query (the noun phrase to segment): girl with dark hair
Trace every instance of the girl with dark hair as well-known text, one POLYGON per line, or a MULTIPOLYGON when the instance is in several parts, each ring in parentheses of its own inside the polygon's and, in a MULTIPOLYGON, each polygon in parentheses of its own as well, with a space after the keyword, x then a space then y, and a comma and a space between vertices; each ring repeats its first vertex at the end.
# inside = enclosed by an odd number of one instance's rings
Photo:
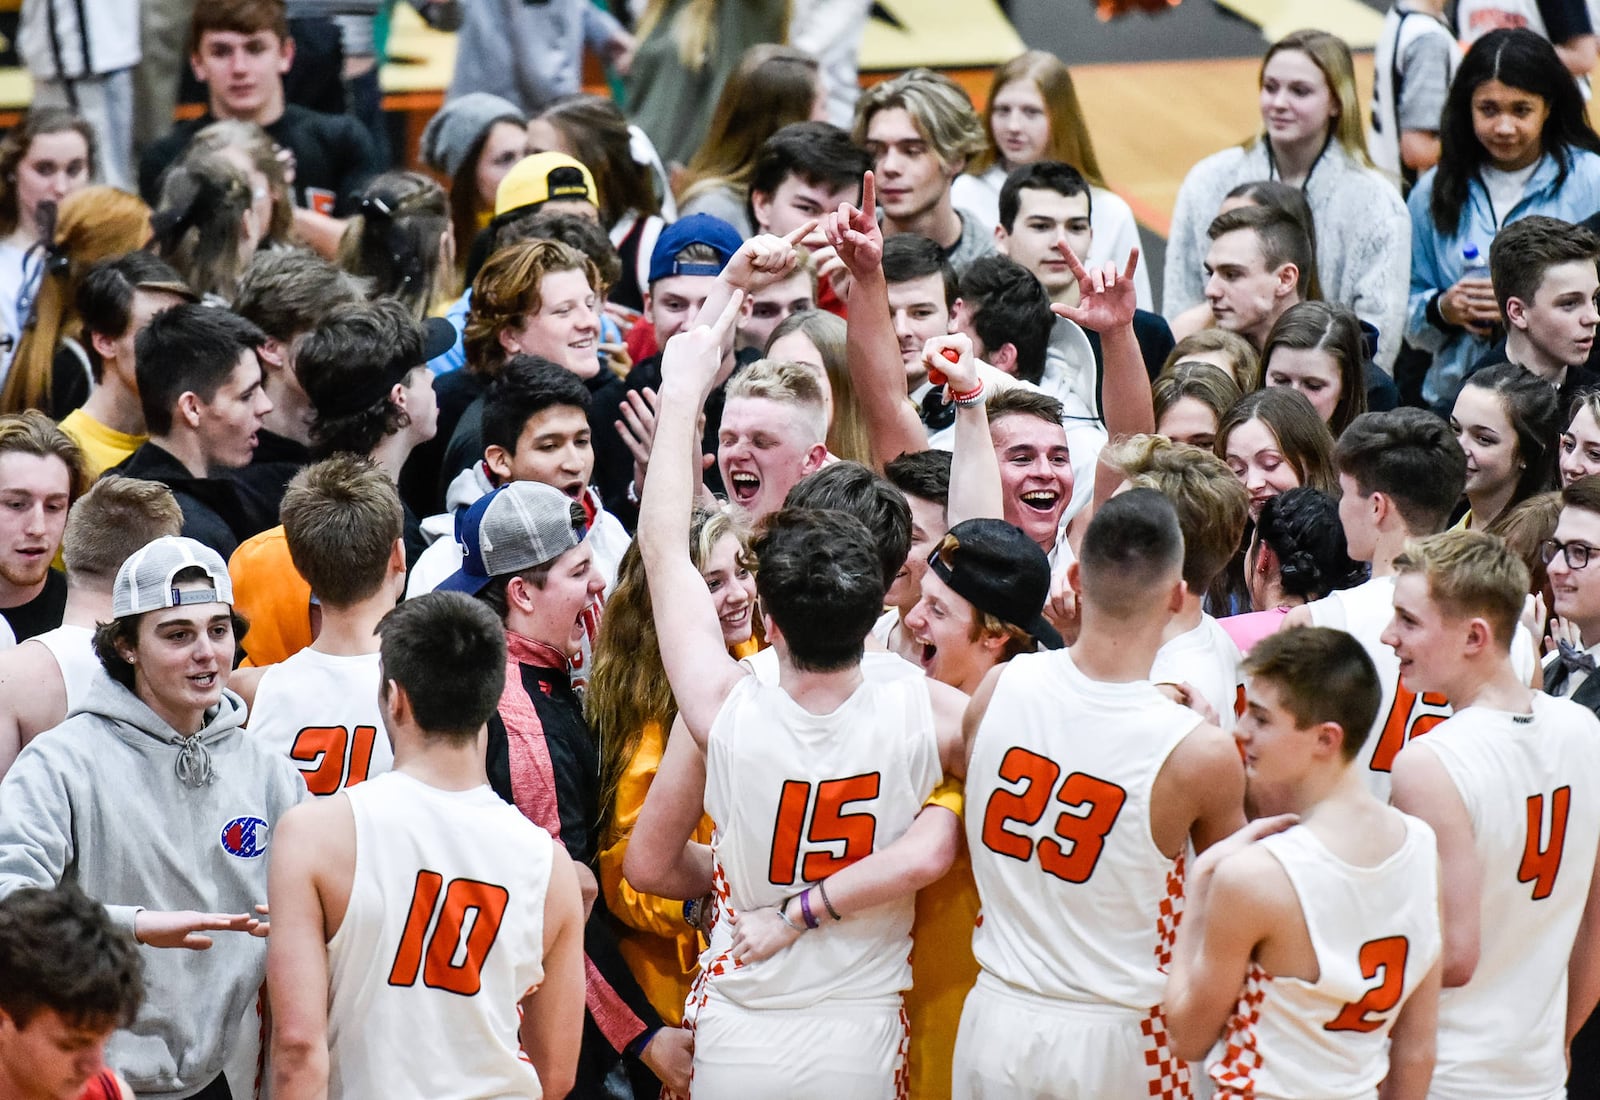
POLYGON ((1454 401, 1450 424, 1467 456, 1466 500, 1470 508, 1457 526, 1478 530, 1487 528, 1515 504, 1555 486, 1559 413, 1556 389, 1516 364, 1502 363, 1471 374, 1454 401))
POLYGON ((1332 456, 1335 440, 1305 396, 1288 387, 1269 387, 1244 396, 1220 422, 1214 449, 1251 493, 1250 516, 1257 519, 1269 499, 1292 488, 1308 486, 1337 497, 1338 483, 1332 456))
POLYGON ((0 142, 0 382, 5 375, 21 337, 21 329, 29 314, 54 229, 55 214, 40 215, 47 205, 52 212, 67 196, 89 184, 94 159, 93 131, 83 119, 65 108, 32 109, 0 142))
POLYGON ((458 276, 464 276, 466 255, 477 235, 493 217, 497 187, 509 170, 530 152, 524 113, 514 104, 489 92, 475 92, 448 100, 425 126, 419 152, 424 165, 449 181, 449 212, 458 254, 456 269, 458 276))
POLYGON ((1157 433, 1177 442, 1211 450, 1214 446, 1219 425, 1230 408, 1243 397, 1240 387, 1227 372, 1210 363, 1197 360, 1184 360, 1163 371, 1151 386, 1157 433))
POLYGON ((1364 377, 1365 355, 1360 322, 1352 312, 1323 302, 1309 301, 1290 306, 1274 324, 1263 347, 1264 385, 1291 387, 1306 396, 1336 438, 1354 418, 1367 410, 1367 390, 1364 377))
POLYGON ((1487 269, 1490 244, 1505 223, 1536 213, 1578 223, 1600 209, 1600 140, 1587 121, 1580 94, 1547 39, 1522 29, 1493 31, 1472 45, 1451 87, 1442 118, 1440 159, 1437 168, 1420 180, 1408 199, 1412 228, 1412 264, 1406 338, 1412 346, 1433 356, 1422 385, 1422 396, 1434 406, 1450 406, 1470 365, 1486 353, 1502 320, 1487 269), (1468 265, 1481 257, 1483 268, 1468 265))
POLYGON ((349 221, 338 248, 337 263, 344 271, 370 280, 373 297, 395 296, 420 321, 454 295, 455 243, 444 190, 435 181, 417 172, 399 171, 379 175, 363 188, 356 216, 349 221))
POLYGON ((1254 611, 1218 620, 1243 653, 1247 653, 1258 640, 1280 629, 1290 609, 1322 598, 1332 591, 1352 587, 1365 579, 1365 568, 1350 558, 1336 500, 1314 488, 1302 487, 1288 490, 1266 502, 1251 537, 1245 559, 1245 582, 1254 611))
POLYGON ((1405 210, 1397 188, 1371 165, 1365 142, 1363 105, 1359 102, 1349 47, 1343 40, 1319 30, 1300 30, 1279 39, 1266 53, 1259 73, 1260 134, 1237 147, 1226 149, 1199 162, 1186 176, 1174 208, 1165 266, 1163 313, 1171 320, 1203 301, 1203 268, 1209 245, 1207 230, 1231 188, 1257 180, 1277 180, 1302 192, 1316 223, 1317 263, 1323 297, 1347 307, 1377 329, 1380 337, 1379 364, 1391 363, 1399 348, 1404 323, 1408 264, 1405 210))

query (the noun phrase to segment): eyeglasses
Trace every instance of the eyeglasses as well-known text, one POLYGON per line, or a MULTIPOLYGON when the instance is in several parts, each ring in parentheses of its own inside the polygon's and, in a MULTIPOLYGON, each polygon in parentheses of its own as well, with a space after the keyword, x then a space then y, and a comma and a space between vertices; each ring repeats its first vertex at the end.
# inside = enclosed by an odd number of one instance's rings
POLYGON ((1540 559, 1547 565, 1552 562, 1558 553, 1563 553, 1568 567, 1575 570, 1583 569, 1590 563, 1591 557, 1597 549, 1584 543, 1574 542, 1563 543, 1552 538, 1543 540, 1539 545, 1540 559))

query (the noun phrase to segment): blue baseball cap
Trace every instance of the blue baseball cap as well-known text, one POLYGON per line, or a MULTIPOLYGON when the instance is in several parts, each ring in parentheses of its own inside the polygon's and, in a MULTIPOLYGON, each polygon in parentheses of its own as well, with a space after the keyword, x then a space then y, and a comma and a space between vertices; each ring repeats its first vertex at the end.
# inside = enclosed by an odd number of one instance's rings
POLYGON ((462 567, 438 585, 437 590, 477 594, 492 578, 521 572, 551 561, 582 542, 588 528, 583 506, 561 491, 541 482, 512 482, 484 496, 456 517, 456 540, 463 550, 462 567))
POLYGON ((647 281, 652 284, 661 279, 677 275, 719 275, 744 242, 740 232, 727 222, 709 214, 695 214, 681 219, 662 230, 652 254, 647 281), (686 248, 698 244, 708 246, 717 253, 718 262, 679 262, 676 256, 686 248))

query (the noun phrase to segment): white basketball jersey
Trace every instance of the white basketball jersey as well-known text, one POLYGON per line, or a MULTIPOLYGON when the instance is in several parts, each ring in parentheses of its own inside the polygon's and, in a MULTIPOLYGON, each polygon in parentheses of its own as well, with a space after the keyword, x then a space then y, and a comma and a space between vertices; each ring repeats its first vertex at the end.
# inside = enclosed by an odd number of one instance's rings
POLYGON ((1270 976, 1253 964, 1244 995, 1208 1070, 1220 1095, 1296 1100, 1307 1097, 1370 1098, 1388 1071, 1388 1036, 1405 1003, 1436 962, 1443 946, 1439 911, 1437 838, 1427 823, 1407 815, 1405 838, 1397 851, 1376 866, 1356 867, 1337 858, 1308 827, 1297 826, 1258 842, 1279 861, 1296 892, 1320 971, 1316 982, 1270 976))
POLYGON ((542 1090, 533 1066, 519 1056, 518 1003, 543 980, 544 905, 552 864, 552 839, 485 785, 468 791, 444 791, 393 771, 347 790, 356 827, 356 863, 348 910, 328 948, 331 982, 329 1021, 330 1097, 383 1097, 387 1100, 489 1100, 541 1097, 542 1090))
MULTIPOLYGON (((779 687, 751 675, 740 680, 717 715, 708 738, 705 808, 714 823, 713 855, 723 903, 736 912, 774 905, 897 839, 906 831, 943 775, 926 680, 921 676, 865 676, 856 691, 829 715, 810 714, 779 687)), ((814 913, 823 923, 780 953, 752 966, 736 966, 729 956, 732 933, 727 921, 717 920, 701 964, 712 989, 745 1008, 806 1008, 828 999, 896 998, 911 982, 909 959, 914 894, 833 921, 814 893, 814 913)), ((787 907, 791 919, 801 920, 798 901, 787 907)))
POLYGON ((93 631, 85 627, 63 625, 29 639, 44 645, 55 659, 61 674, 65 690, 67 714, 71 714, 78 709, 96 675, 104 670, 93 650, 93 631))
POLYGON ((1600 836, 1600 721, 1583 706, 1535 692, 1531 716, 1472 706, 1441 725, 1423 743, 1443 763, 1469 814, 1482 873, 1479 962, 1468 984, 1441 993, 1438 1032, 1438 1056, 1430 1097, 1494 1098, 1559 1095, 1567 1073, 1564 1052, 1568 960, 1588 895, 1600 836))
POLYGON ((1220 729, 1231 733, 1235 726, 1240 677, 1241 656, 1236 644, 1212 616, 1203 613, 1201 623, 1193 629, 1166 642, 1157 653, 1149 679, 1157 683, 1190 683, 1215 710, 1220 729))
MULTIPOLYGON (((1393 619, 1395 576, 1376 577, 1354 588, 1334 592, 1308 606, 1314 625, 1344 630, 1359 640, 1376 667, 1381 690, 1380 704, 1376 720, 1356 762, 1370 791, 1382 801, 1389 801, 1393 759, 1409 741, 1430 732, 1452 714, 1446 697, 1430 693, 1417 694, 1402 683, 1394 650, 1379 639, 1393 619)), ((1513 666, 1523 683, 1530 682, 1535 658, 1532 640, 1525 627, 1519 624, 1511 648, 1513 666)))
POLYGON ((1014 657, 1001 673, 973 747, 966 783, 966 835, 982 909, 972 948, 981 967, 1007 983, 1042 996, 1087 1003, 1110 1003, 1145 1012, 1160 1002, 1182 895, 1182 862, 1163 855, 1151 835, 1150 805, 1153 782, 1171 751, 1202 722, 1198 714, 1167 699, 1150 682, 1104 683, 1084 677, 1065 650, 1014 657))
POLYGON ((306 647, 280 663, 267 668, 259 682, 248 724, 249 733, 275 752, 287 755, 298 766, 310 792, 323 797, 388 771, 393 767, 393 750, 384 726, 379 697, 381 671, 379 653, 338 657, 306 647))

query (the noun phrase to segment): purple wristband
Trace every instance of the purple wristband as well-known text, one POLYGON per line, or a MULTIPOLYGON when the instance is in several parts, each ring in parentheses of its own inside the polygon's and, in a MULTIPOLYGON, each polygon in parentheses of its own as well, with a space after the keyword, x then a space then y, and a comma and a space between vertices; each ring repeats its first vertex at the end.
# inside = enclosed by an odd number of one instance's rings
POLYGON ((800 894, 800 906, 803 920, 807 929, 816 929, 820 923, 813 914, 809 902, 809 889, 800 894))

